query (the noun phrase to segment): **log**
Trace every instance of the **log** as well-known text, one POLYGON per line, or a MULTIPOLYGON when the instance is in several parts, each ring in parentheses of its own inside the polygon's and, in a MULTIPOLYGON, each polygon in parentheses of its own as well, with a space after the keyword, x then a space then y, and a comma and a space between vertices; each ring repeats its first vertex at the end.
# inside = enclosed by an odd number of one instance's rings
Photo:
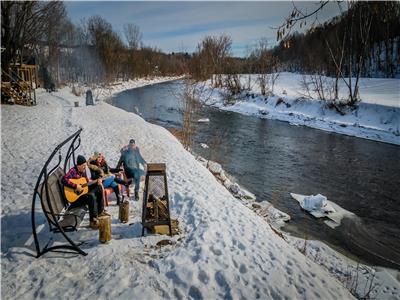
POLYGON ((169 213, 167 208, 166 201, 164 200, 157 199, 156 203, 157 215, 157 220, 167 220, 169 217, 169 213))
POLYGON ((119 209, 119 219, 121 223, 127 223, 129 220, 129 202, 128 200, 125 200, 120 204, 119 209))
POLYGON ((99 222, 99 241, 102 243, 108 243, 111 239, 111 217, 109 216, 102 216, 98 218, 99 222))

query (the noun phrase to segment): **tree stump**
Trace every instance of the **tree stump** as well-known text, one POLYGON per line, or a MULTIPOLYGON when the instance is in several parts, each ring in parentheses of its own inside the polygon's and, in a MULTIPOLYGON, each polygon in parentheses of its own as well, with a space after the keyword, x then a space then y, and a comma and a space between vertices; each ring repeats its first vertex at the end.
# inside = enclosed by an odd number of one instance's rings
POLYGON ((99 241, 102 243, 108 243, 111 239, 111 217, 109 216, 102 216, 98 218, 99 222, 99 241))
POLYGON ((121 223, 127 223, 129 220, 129 202, 128 200, 125 200, 120 204, 119 209, 119 219, 121 223))

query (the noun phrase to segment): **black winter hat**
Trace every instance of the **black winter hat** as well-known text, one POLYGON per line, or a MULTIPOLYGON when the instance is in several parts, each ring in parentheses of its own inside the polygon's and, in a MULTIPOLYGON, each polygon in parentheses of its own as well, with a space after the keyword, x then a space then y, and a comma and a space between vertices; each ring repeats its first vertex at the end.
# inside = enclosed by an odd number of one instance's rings
POLYGON ((78 155, 77 160, 77 165, 81 165, 87 162, 86 161, 86 160, 84 156, 80 155, 78 155))

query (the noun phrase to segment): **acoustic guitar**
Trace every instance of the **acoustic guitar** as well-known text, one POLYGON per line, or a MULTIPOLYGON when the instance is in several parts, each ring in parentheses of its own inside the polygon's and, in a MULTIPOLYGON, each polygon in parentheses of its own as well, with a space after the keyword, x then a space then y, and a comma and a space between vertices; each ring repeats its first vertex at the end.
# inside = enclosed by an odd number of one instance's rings
POLYGON ((70 179, 71 182, 75 184, 80 184, 83 188, 81 192, 78 192, 74 189, 70 187, 66 186, 64 186, 64 193, 66 198, 68 202, 72 203, 76 201, 79 197, 88 193, 89 191, 89 186, 95 184, 97 184, 97 180, 92 182, 87 182, 86 178, 82 177, 78 179, 70 179))

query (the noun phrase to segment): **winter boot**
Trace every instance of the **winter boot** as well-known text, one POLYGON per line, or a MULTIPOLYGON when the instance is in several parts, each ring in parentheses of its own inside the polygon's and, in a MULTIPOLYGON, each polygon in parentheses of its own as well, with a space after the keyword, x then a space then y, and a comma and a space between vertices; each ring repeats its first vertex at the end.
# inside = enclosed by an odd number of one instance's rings
POLYGON ((114 187, 113 189, 116 196, 117 201, 117 205, 120 205, 121 201, 122 203, 121 198, 122 198, 120 194, 120 192, 118 186, 114 187))
POLYGON ((134 193, 135 197, 135 201, 139 201, 139 195, 138 191, 135 190, 135 195, 134 193))
POLYGON ((98 218, 92 218, 94 219, 90 221, 89 227, 93 229, 98 229, 99 227, 99 223, 97 219, 98 218))

